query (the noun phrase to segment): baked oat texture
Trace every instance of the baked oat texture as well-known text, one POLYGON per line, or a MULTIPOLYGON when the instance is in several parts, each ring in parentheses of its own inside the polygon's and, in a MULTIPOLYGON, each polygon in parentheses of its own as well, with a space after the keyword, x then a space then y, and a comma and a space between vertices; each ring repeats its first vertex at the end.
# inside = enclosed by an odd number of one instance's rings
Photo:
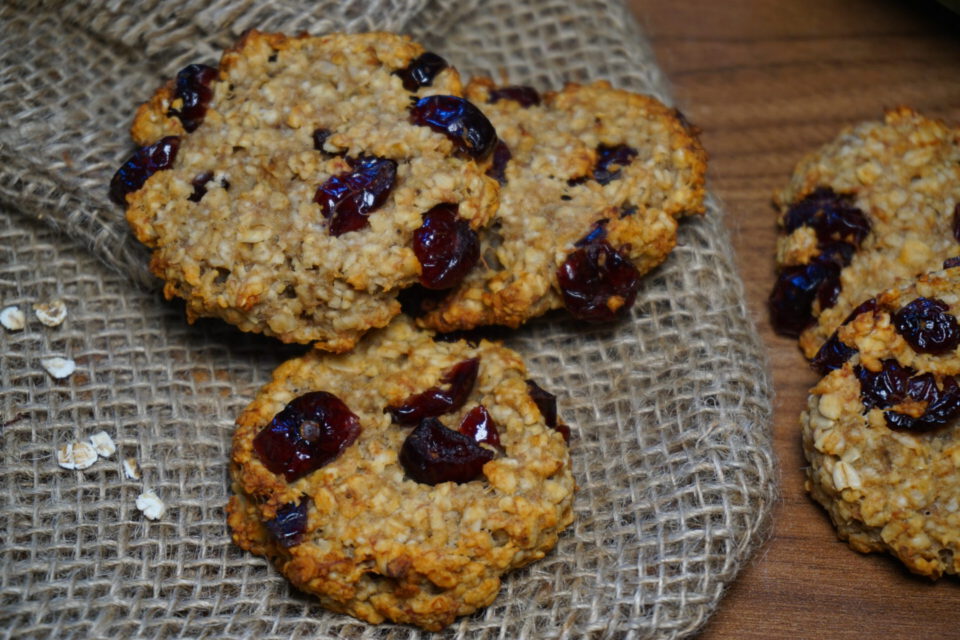
POLYGON ((960 375, 960 348, 938 355, 917 353, 898 332, 890 316, 920 296, 937 298, 948 305, 950 315, 960 315, 960 268, 923 276, 907 287, 885 291, 876 297, 876 310, 866 310, 839 328, 836 336, 847 346, 856 350, 847 362, 827 374, 810 392, 807 409, 801 416, 803 450, 808 460, 806 487, 811 496, 827 510, 841 539, 860 552, 888 551, 902 561, 911 571, 933 578, 960 571, 960 429, 955 420, 940 429, 917 433, 889 428, 885 413, 894 410, 917 417, 925 411, 928 403, 909 399, 887 406, 866 409, 857 367, 878 373, 889 360, 915 370, 917 376, 930 372, 941 390, 947 378, 960 375))
POLYGON ((549 428, 527 391, 525 367, 517 354, 495 343, 437 342, 402 316, 387 328, 369 335, 349 354, 334 355, 315 352, 283 364, 239 418, 232 453, 233 496, 228 505, 228 520, 236 543, 248 551, 271 558, 282 573, 298 588, 316 595, 325 607, 374 623, 390 620, 437 630, 491 602, 499 591, 501 574, 542 557, 556 544, 559 533, 571 523, 574 486, 567 446, 559 432, 549 428), (456 413, 440 417, 444 424, 455 429, 463 415, 479 403, 488 409, 496 424, 506 453, 483 465, 483 478, 461 484, 447 482, 431 486, 408 479, 396 456, 411 427, 394 424, 383 409, 433 386, 450 367, 473 356, 480 359, 478 380, 465 406, 456 413), (267 470, 251 446, 255 435, 294 397, 317 389, 335 394, 359 417, 362 430, 357 440, 335 461, 291 483, 267 470), (301 543, 286 550, 271 537, 264 525, 282 504, 309 500, 308 529, 301 543))
POLYGON ((644 273, 663 262, 676 243, 677 217, 703 212, 705 154, 695 135, 676 112, 651 97, 616 89, 602 81, 587 85, 570 84, 561 91, 546 93, 538 105, 523 106, 519 101, 502 98, 491 103, 492 79, 472 79, 467 88, 468 98, 483 109, 512 155, 506 166, 499 210, 492 225, 480 233, 482 260, 459 287, 420 320, 423 325, 443 331, 498 324, 514 327, 533 317, 564 306, 556 275, 558 266, 598 221, 606 220, 607 241, 644 273), (620 176, 604 185, 591 178, 601 146, 627 145, 638 152, 632 162, 619 169, 620 176))
MULTIPOLYGON (((853 204, 863 212, 870 224, 871 230, 839 277, 841 288, 835 305, 823 310, 815 300, 812 311, 816 321, 800 335, 800 346, 809 359, 858 303, 876 293, 908 282, 919 275, 940 268, 944 260, 960 253, 960 245, 954 234, 955 209, 960 203, 960 132, 939 121, 926 118, 909 108, 902 107, 886 112, 883 122, 868 122, 846 129, 833 141, 803 159, 796 168, 788 186, 775 197, 781 224, 791 204, 799 201, 820 187, 831 187, 836 193, 853 195, 853 204)), ((778 240, 777 267, 807 264, 820 253, 814 233, 809 227, 803 226, 778 240)))
POLYGON ((154 250, 150 269, 165 282, 165 295, 186 299, 188 320, 207 315, 221 318, 246 331, 261 332, 288 342, 315 342, 319 349, 347 351, 368 328, 384 326, 399 312, 396 290, 417 282, 421 267, 411 248, 413 233, 422 223, 422 214, 441 202, 459 203, 458 215, 475 228, 485 225, 497 207, 498 185, 473 161, 456 152, 447 136, 409 121, 410 98, 434 94, 463 95, 457 71, 449 66, 413 95, 394 72, 407 67, 424 49, 405 37, 384 33, 292 37, 253 31, 223 54, 204 121, 187 135, 179 119, 167 113, 180 105, 171 81, 138 110, 131 132, 137 144, 148 145, 167 135, 182 136, 174 167, 153 174, 141 189, 127 196, 127 218, 139 240, 154 250), (350 171, 347 159, 364 155, 396 160, 397 180, 386 202, 369 216, 369 227, 333 237, 314 197, 318 187, 331 176, 350 171), (205 195, 197 203, 190 200, 193 179, 212 171, 205 195), (331 131, 321 150, 315 150, 313 135, 318 128, 331 131))

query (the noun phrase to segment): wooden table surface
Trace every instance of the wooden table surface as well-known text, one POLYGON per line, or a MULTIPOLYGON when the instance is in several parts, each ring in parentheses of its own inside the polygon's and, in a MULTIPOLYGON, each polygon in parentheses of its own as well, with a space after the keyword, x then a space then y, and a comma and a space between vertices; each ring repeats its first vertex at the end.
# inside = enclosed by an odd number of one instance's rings
POLYGON ((775 225, 770 195, 785 182, 799 157, 833 138, 844 125, 881 117, 884 108, 905 104, 960 126, 960 20, 936 3, 883 0, 629 0, 651 39, 659 62, 673 86, 677 106, 703 130, 702 141, 710 155, 709 187, 723 200, 751 312, 767 346, 776 389, 774 435, 781 476, 781 500, 776 510, 773 536, 737 580, 700 637, 704 640, 730 639, 827 638, 833 639, 960 638, 960 578, 945 578, 936 583, 911 575, 888 555, 859 555, 837 539, 824 511, 805 495, 798 419, 808 389, 816 380, 792 340, 773 335, 764 307, 774 276, 775 225))

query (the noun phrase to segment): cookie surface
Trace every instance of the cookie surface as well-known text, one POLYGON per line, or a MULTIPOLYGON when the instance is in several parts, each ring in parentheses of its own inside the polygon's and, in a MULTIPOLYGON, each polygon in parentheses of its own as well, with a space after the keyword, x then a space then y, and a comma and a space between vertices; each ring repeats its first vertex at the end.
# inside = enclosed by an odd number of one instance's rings
POLYGON ((801 420, 804 452, 808 460, 806 489, 828 512, 840 536, 859 552, 889 551, 913 572, 936 578, 945 573, 956 574, 960 568, 960 473, 960 385, 960 331, 956 319, 960 311, 960 268, 927 274, 905 288, 888 290, 864 302, 828 341, 814 361, 826 375, 812 390, 801 420))
POLYGON ((271 558, 281 572, 299 588, 316 595, 325 607, 374 623, 390 620, 437 630, 495 599, 503 572, 541 558, 556 544, 558 535, 572 520, 573 480, 568 450, 561 432, 552 429, 531 396, 524 365, 517 354, 494 343, 437 342, 402 316, 387 328, 370 334, 349 354, 334 355, 316 352, 283 364, 239 419, 232 452, 233 495, 227 508, 234 542, 251 552, 271 558), (412 433, 422 428, 396 423, 385 408, 402 406, 409 398, 439 387, 452 368, 478 358, 477 376, 461 406, 438 417, 449 434, 482 404, 494 421, 500 448, 480 444, 490 458, 472 480, 431 484, 413 480, 401 456, 412 433), (318 390, 335 395, 356 416, 360 431, 335 459, 315 470, 290 476, 269 470, 277 461, 265 460, 257 436, 278 423, 274 418, 293 399, 318 390), (280 543, 275 522, 289 518, 295 508, 306 512, 295 542, 280 543))
MULTIPOLYGON (((636 277, 661 263, 676 243, 677 216, 703 212, 704 151, 676 114, 653 98, 614 89, 604 82, 567 88, 540 96, 530 88, 496 88, 490 79, 472 79, 466 95, 488 115, 507 151, 495 150, 491 171, 501 182, 501 204, 493 224, 481 233, 482 261, 453 293, 430 305, 421 322, 426 326, 444 331, 494 324, 516 327, 526 320, 565 305, 564 288, 557 279, 559 270, 570 266, 569 257, 577 251, 598 253, 590 247, 605 241, 610 248, 601 258, 591 254, 590 261, 618 259, 634 264, 636 277)), ((600 305, 610 306, 609 315, 615 314, 625 295, 616 292, 600 305)), ((602 278, 597 278, 596 288, 603 289, 602 278)))
POLYGON ((777 263, 780 274, 770 299, 773 324, 781 333, 800 336, 801 349, 809 359, 857 304, 876 293, 909 281, 920 274, 940 268, 944 260, 957 254, 960 247, 960 132, 938 121, 927 119, 906 107, 888 111, 883 122, 869 122, 845 130, 838 138, 799 162, 789 185, 776 197, 783 236, 778 240, 777 263))
POLYGON ((292 37, 250 31, 234 48, 225 52, 217 69, 184 71, 139 109, 131 133, 138 144, 149 145, 173 135, 180 146, 170 168, 154 172, 140 188, 126 195, 127 218, 139 240, 154 249, 151 270, 165 281, 165 295, 186 299, 188 319, 215 315, 247 331, 262 332, 288 342, 316 342, 319 347, 336 351, 348 350, 365 330, 385 325, 399 310, 396 291, 417 282, 422 268, 411 244, 425 213, 441 203, 453 203, 458 217, 475 229, 486 224, 497 207, 497 183, 447 135, 411 121, 411 102, 433 95, 463 95, 457 72, 447 65, 435 65, 420 85, 403 77, 426 53, 408 38, 384 33, 292 37), (352 213, 341 206, 345 200, 360 213, 352 213))

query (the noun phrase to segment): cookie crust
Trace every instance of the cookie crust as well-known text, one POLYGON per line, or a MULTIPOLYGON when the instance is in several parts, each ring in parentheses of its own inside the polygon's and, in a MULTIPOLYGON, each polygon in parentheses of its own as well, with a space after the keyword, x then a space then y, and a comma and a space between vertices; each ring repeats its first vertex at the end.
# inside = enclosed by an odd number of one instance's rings
POLYGON ((527 391, 525 367, 517 354, 494 343, 436 342, 404 317, 365 338, 353 353, 336 355, 314 352, 284 364, 239 418, 232 453, 233 496, 228 504, 228 519, 235 543, 247 550, 268 557, 296 587, 316 595, 325 607, 374 623, 390 620, 437 630, 491 602, 499 590, 501 574, 542 557, 556 544, 559 533, 572 521, 573 480, 568 450, 561 433, 549 428, 527 391), (411 427, 394 424, 383 409, 434 385, 451 365, 473 357, 481 359, 477 382, 466 404, 456 413, 440 417, 444 424, 455 429, 464 413, 482 403, 496 422, 505 453, 484 465, 482 478, 461 484, 447 482, 431 486, 408 479, 396 456, 411 427), (331 463, 291 483, 266 469, 251 445, 255 436, 291 398, 314 389, 336 394, 360 419, 362 430, 357 440, 331 463), (263 522, 275 517, 279 506, 309 500, 307 532, 302 543, 285 549, 269 534, 263 522))
POLYGON ((847 362, 827 375, 811 390, 806 411, 801 416, 803 450, 809 463, 805 486, 810 495, 827 510, 839 536, 860 552, 887 551, 903 562, 911 571, 932 578, 960 572, 960 513, 956 510, 960 496, 960 426, 954 421, 939 429, 920 433, 891 429, 884 414, 889 410, 920 416, 928 403, 907 398, 888 407, 866 407, 858 368, 879 372, 889 360, 915 370, 917 375, 931 373, 942 390, 945 379, 960 375, 960 348, 936 355, 917 353, 897 331, 892 314, 920 296, 942 300, 955 317, 960 311, 960 268, 922 276, 911 286, 885 291, 876 297, 876 309, 864 311, 837 330, 837 338, 855 351, 847 362))
POLYGON ((469 274, 463 283, 420 320, 421 324, 444 332, 496 323, 513 327, 564 304, 556 276, 558 266, 598 221, 606 220, 607 240, 644 274, 662 262, 676 244, 677 217, 703 212, 705 153, 696 138, 673 111, 650 97, 619 90, 602 81, 587 85, 570 84, 561 91, 544 94, 540 105, 525 106, 511 99, 489 100, 496 84, 488 78, 473 79, 467 87, 468 98, 483 108, 512 154, 504 173, 500 207, 491 227, 480 233, 483 262, 469 274), (611 146, 625 144, 636 150, 638 155, 620 170, 620 176, 605 184, 585 178, 593 173, 600 145, 611 146))
POLYGON ((201 316, 217 316, 247 331, 262 332, 288 342, 316 342, 320 348, 336 351, 348 350, 367 329, 386 325, 399 310, 395 292, 417 281, 421 268, 412 250, 412 234, 422 223, 422 214, 438 203, 457 202, 459 215, 475 229, 485 225, 497 208, 498 186, 475 161, 457 153, 448 137, 409 121, 410 98, 435 94, 462 95, 457 71, 449 66, 414 94, 405 89, 395 71, 406 68, 424 49, 407 38, 385 33, 290 37, 253 31, 223 55, 204 122, 189 135, 169 110, 179 105, 170 82, 139 109, 130 133, 138 144, 147 145, 169 134, 182 136, 173 168, 153 174, 140 190, 128 195, 127 219, 139 240, 154 250, 150 269, 165 282, 165 295, 185 299, 189 321, 201 316), (348 159, 365 156, 396 160, 397 180, 385 203, 368 217, 370 226, 335 237, 328 233, 327 222, 313 196, 327 178, 351 171, 348 159), (199 201, 190 201, 195 178, 209 172, 211 176, 199 201), (330 131, 320 150, 314 148, 314 130, 330 131))

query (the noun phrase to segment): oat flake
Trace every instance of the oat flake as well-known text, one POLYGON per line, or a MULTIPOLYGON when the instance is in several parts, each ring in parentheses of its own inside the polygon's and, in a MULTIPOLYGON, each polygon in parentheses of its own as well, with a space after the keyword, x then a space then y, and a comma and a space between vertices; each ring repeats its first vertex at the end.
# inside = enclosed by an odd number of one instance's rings
POLYGON ((62 467, 68 469, 85 469, 93 465, 98 458, 97 452, 92 445, 86 442, 71 442, 60 447, 57 451, 56 455, 58 464, 62 467))
POLYGON ((90 442, 99 456, 107 458, 113 455, 116 450, 116 446, 110 435, 105 431, 101 431, 90 436, 90 442))
POLYGON ((24 329, 26 324, 26 316, 17 306, 9 306, 0 310, 0 324, 8 330, 13 331, 18 331, 24 329))
POLYGON ((141 476, 139 465, 136 458, 131 457, 125 459, 122 464, 124 474, 128 479, 139 480, 141 476))
POLYGON ((36 316, 44 326, 52 327, 58 326, 63 322, 67 316, 67 309, 65 303, 61 300, 55 300, 48 303, 39 303, 32 305, 36 316))
POLYGON ((136 501, 136 506, 149 520, 157 520, 165 514, 166 506, 152 489, 148 489, 139 495, 136 501))
POLYGON ((57 379, 62 379, 71 375, 76 370, 76 364, 74 360, 58 357, 53 357, 40 360, 40 362, 44 369, 52 376, 57 379))

